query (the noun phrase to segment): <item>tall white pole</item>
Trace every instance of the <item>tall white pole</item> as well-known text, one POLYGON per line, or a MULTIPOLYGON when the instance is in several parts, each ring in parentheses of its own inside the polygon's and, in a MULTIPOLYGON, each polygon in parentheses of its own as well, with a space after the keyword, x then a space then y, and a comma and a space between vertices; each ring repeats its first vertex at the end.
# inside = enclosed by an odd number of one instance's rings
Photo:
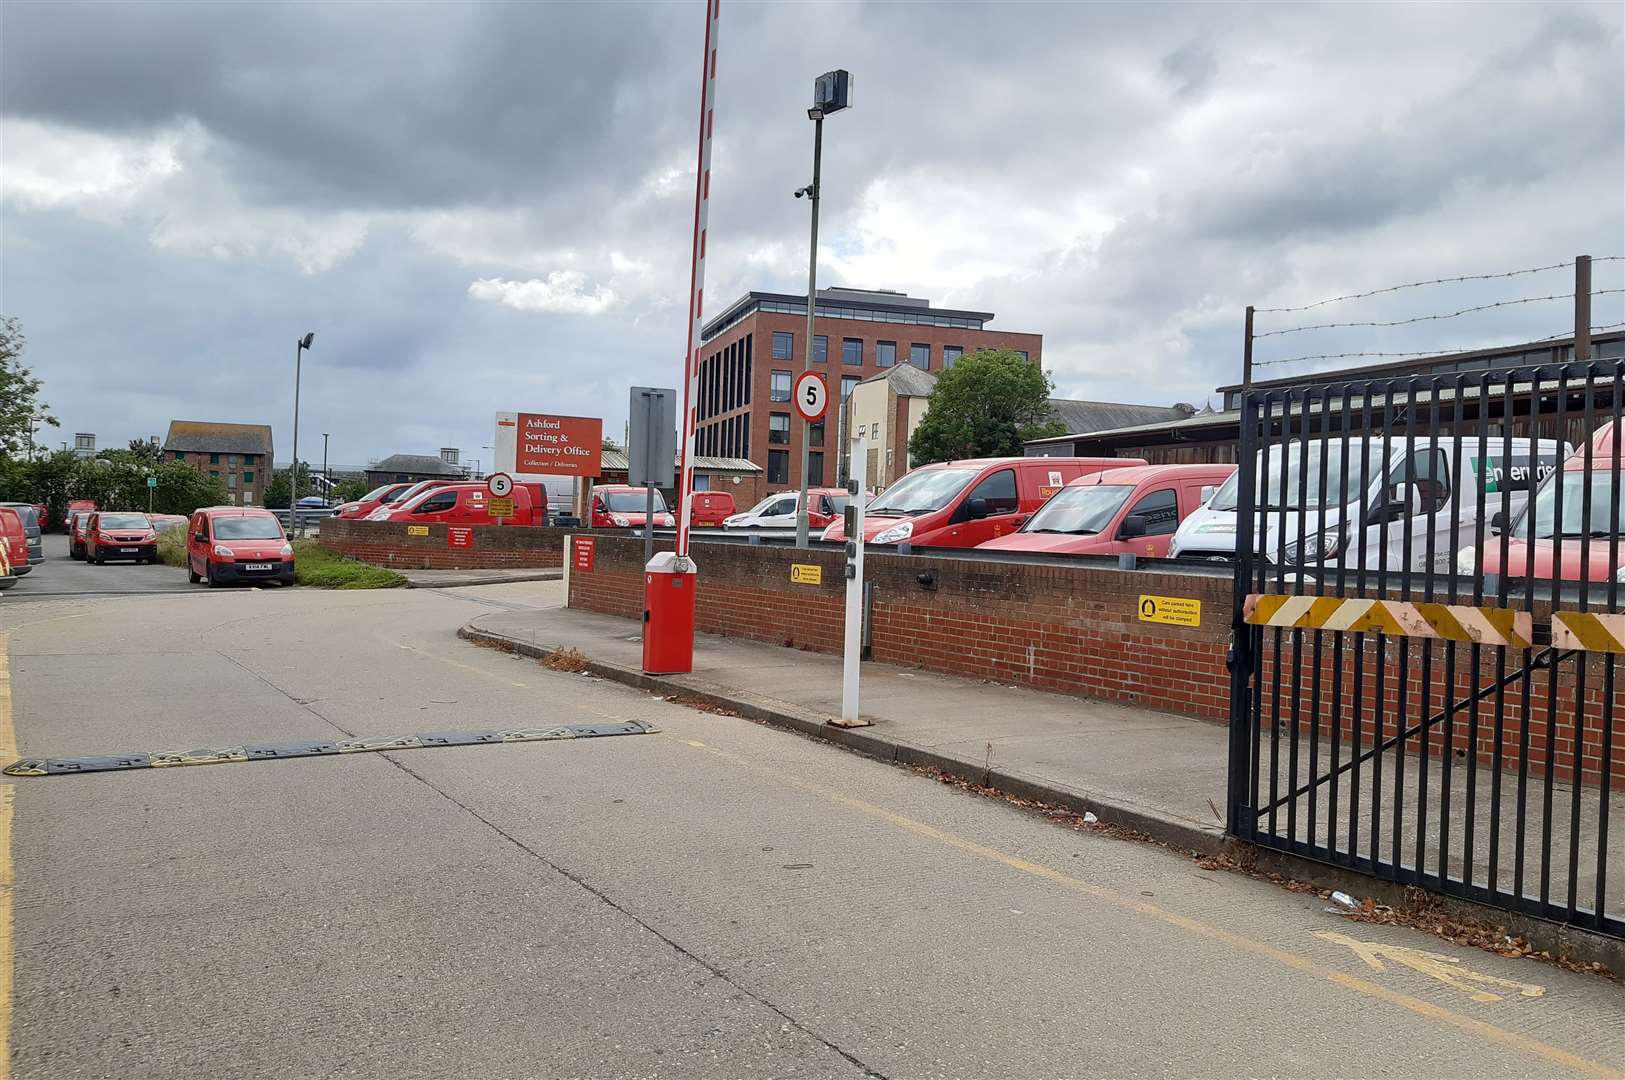
MULTIPOLYGON (((842 710, 838 726, 848 727, 867 726, 868 722, 861 719, 859 713, 859 672, 862 642, 864 575, 864 527, 865 511, 862 488, 859 483, 857 492, 849 495, 849 505, 854 508, 853 520, 854 528, 849 532, 847 542, 847 568, 843 657, 842 710)), ((852 456, 855 461, 866 460, 866 441, 861 434, 852 441, 852 456)))

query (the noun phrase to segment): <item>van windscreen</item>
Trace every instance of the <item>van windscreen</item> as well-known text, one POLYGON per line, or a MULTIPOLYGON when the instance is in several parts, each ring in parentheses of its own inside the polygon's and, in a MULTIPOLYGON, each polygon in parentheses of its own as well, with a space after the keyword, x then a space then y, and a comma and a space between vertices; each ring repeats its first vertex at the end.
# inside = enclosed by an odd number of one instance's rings
POLYGON ((1134 485, 1091 485, 1064 488, 1049 500, 1028 522, 1021 531, 1029 533, 1056 533, 1090 535, 1098 534, 1106 528, 1134 489, 1134 485))
POLYGON ((980 472, 972 469, 926 469, 910 473, 880 495, 865 509, 867 515, 910 515, 934 512, 943 508, 962 492, 980 472))
POLYGON ((214 519, 213 528, 214 538, 222 540, 238 540, 257 539, 272 540, 282 538, 283 534, 279 523, 276 518, 268 515, 220 517, 214 519))
MULTIPOLYGON (((1295 446, 1284 456, 1279 448, 1271 448, 1267 465, 1259 470, 1255 506, 1261 510, 1322 509, 1363 500, 1367 488, 1382 466, 1381 446, 1368 443, 1350 443, 1345 477, 1342 443, 1328 443, 1325 447, 1311 446, 1306 452, 1295 446)), ((1239 507, 1239 471, 1230 477, 1214 496, 1209 506, 1213 510, 1234 511, 1239 507)))

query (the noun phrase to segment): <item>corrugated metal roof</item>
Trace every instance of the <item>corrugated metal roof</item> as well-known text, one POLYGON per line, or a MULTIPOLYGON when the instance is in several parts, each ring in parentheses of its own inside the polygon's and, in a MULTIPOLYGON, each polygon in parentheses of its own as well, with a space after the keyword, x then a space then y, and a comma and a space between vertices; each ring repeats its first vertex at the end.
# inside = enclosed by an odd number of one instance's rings
POLYGON ((261 425, 173 420, 169 426, 167 437, 162 448, 166 451, 242 453, 270 455, 272 451, 272 428, 268 425, 261 425))
POLYGON ((890 383, 895 393, 904 397, 928 397, 934 390, 938 376, 920 368, 911 363, 900 363, 891 368, 863 379, 863 383, 886 381, 890 383))
MULTIPOLYGON (((694 468, 709 471, 762 472, 761 467, 746 459, 714 456, 696 455, 694 468)), ((626 471, 630 467, 626 452, 606 449, 601 453, 601 469, 613 471, 626 471)), ((676 461, 680 463, 680 456, 676 461)))
POLYGON ((1182 420, 1190 416, 1192 411, 1185 407, 1144 405, 1065 399, 1049 399, 1055 418, 1064 424, 1069 435, 1086 434, 1098 431, 1144 424, 1182 420))
POLYGON ((433 476, 465 476, 465 470, 459 467, 447 464, 438 455, 395 454, 367 467, 367 472, 418 473, 433 476))

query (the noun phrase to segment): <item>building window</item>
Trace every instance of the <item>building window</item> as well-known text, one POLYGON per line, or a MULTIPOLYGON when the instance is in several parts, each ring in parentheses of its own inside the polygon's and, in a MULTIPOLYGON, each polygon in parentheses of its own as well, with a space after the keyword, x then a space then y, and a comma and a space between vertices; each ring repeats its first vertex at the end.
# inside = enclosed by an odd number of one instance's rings
POLYGON ((789 452, 785 450, 769 450, 768 459, 767 479, 769 484, 789 484, 789 452))
POLYGON ((234 454, 228 454, 228 463, 231 468, 236 468, 238 464, 238 455, 234 454))
POLYGON ((876 360, 879 367, 886 368, 894 366, 896 362, 896 343, 889 341, 876 341, 876 360))
POLYGON ((943 366, 944 370, 952 368, 963 354, 963 346, 944 346, 943 351, 943 366))
POLYGON ((820 420, 809 426, 809 445, 813 447, 822 447, 824 444, 825 428, 825 420, 820 420))
POLYGON ((773 412, 769 417, 769 444, 786 444, 790 443, 790 417, 788 413, 773 412))
POLYGON ((1028 351, 1022 350, 1015 350, 1016 353, 1025 361, 1030 359, 1028 351))
POLYGON ((771 379, 770 402, 787 402, 791 400, 791 394, 792 372, 785 370, 772 370, 771 379))
POLYGON ((841 400, 844 402, 849 398, 854 388, 861 380, 856 377, 843 377, 841 381, 841 400))
POLYGON ((791 333, 785 332, 773 332, 772 337, 772 358, 777 359, 793 359, 793 338, 791 333))
POLYGON ((173 459, 178 462, 182 462, 186 460, 186 452, 182 451, 174 451, 173 455, 173 459))
POLYGON ((820 452, 811 452, 809 456, 808 473, 808 487, 815 487, 824 485, 824 454, 820 452))
POLYGON ((226 478, 228 489, 233 490, 237 488, 238 475, 234 474, 228 474, 226 478))
POLYGON ((815 362, 823 363, 827 362, 828 342, 828 337, 824 335, 818 335, 814 337, 814 358, 815 362))
POLYGON ((863 361, 863 340, 858 338, 843 338, 842 359, 843 364, 852 365, 861 365, 863 361))
POLYGON ((878 422, 874 422, 871 426, 871 439, 877 441, 880 436, 880 425, 878 422))
POLYGON ((710 479, 708 475, 697 474, 693 476, 693 490, 697 492, 700 491, 707 491, 711 490, 710 479))
POLYGON ((923 370, 929 370, 930 354, 930 344, 912 343, 910 351, 910 363, 923 370))
POLYGON ((214 464, 216 465, 220 464, 220 453, 210 453, 210 464, 214 464))
POLYGON ((209 473, 212 480, 219 481, 221 478, 221 474, 218 470, 214 470, 209 473))
POLYGON ((254 491, 245 489, 242 494, 242 505, 251 505, 254 501, 254 491))

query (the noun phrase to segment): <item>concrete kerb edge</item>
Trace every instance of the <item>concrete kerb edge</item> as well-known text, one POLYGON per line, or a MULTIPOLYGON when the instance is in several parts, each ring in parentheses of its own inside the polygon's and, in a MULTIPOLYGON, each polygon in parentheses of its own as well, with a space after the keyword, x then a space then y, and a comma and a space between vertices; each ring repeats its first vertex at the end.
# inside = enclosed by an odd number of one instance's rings
MULTIPOLYGON (((1102 823, 1131 829, 1173 849, 1203 856, 1247 850, 1255 870, 1281 874, 1324 888, 1345 890, 1396 906, 1404 901, 1407 887, 1284 852, 1249 845, 1229 837, 1217 826, 1209 827, 1073 791, 948 757, 935 751, 869 734, 866 729, 849 729, 672 681, 670 677, 647 675, 643 672, 582 657, 585 671, 645 691, 682 694, 686 698, 754 720, 784 728, 890 763, 931 768, 960 780, 1018 798, 1031 800, 1076 813, 1093 812, 1102 823)), ((1625 941, 1458 898, 1434 894, 1444 912, 1460 918, 1494 922, 1528 941, 1534 948, 1589 963, 1597 961, 1617 974, 1625 973, 1625 941)), ((457 637, 542 661, 562 650, 558 647, 537 644, 479 628, 477 618, 459 629, 457 637)))
POLYGON ((414 570, 397 570, 395 571, 408 579, 405 588, 426 589, 444 589, 543 581, 557 581, 562 579, 564 575, 563 569, 541 570, 529 572, 517 572, 484 580, 440 583, 413 583, 409 576, 414 570))

